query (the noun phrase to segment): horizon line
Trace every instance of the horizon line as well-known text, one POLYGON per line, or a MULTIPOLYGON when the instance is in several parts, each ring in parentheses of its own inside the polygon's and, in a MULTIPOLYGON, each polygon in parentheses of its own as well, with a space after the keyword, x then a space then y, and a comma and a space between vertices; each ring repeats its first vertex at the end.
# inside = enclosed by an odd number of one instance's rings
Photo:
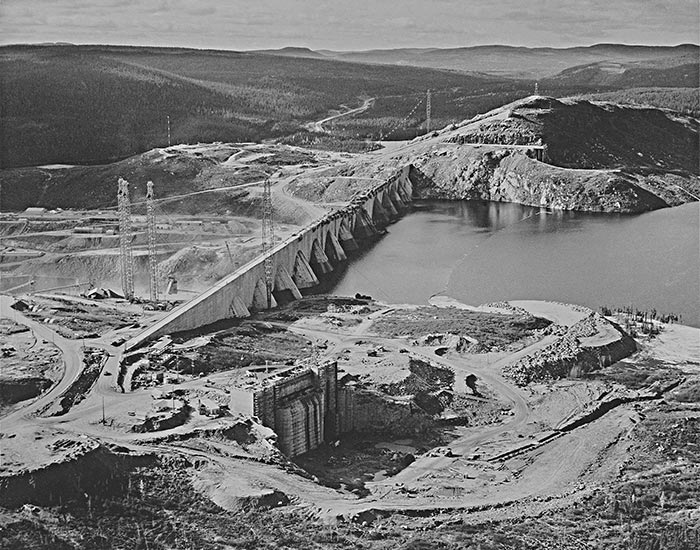
POLYGON ((232 49, 209 47, 203 47, 168 45, 133 44, 115 43, 78 43, 61 41, 53 42, 32 42, 0 43, 0 48, 11 47, 102 47, 152 48, 245 53, 270 52, 281 51, 289 49, 307 50, 311 52, 318 53, 325 51, 341 54, 346 53, 364 53, 380 51, 394 51, 411 49, 416 50, 450 50, 498 47, 533 50, 545 49, 554 50, 566 50, 580 48, 590 48, 602 46, 640 47, 655 48, 677 48, 685 46, 700 48, 700 44, 689 42, 684 42, 676 44, 634 44, 619 42, 600 42, 586 45, 582 44, 563 47, 549 46, 528 46, 497 43, 466 46, 434 47, 407 46, 374 48, 363 50, 336 50, 328 48, 311 48, 307 46, 288 45, 275 48, 232 49))

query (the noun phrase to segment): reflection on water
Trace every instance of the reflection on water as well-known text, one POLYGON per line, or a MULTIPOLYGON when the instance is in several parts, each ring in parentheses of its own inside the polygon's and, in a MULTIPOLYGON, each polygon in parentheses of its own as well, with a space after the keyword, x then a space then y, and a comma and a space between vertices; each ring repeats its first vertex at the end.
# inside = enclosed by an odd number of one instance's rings
POLYGON ((332 291, 339 294, 365 293, 393 303, 426 303, 432 295, 445 294, 470 304, 509 299, 546 299, 579 303, 595 308, 605 305, 630 305, 681 314, 685 323, 700 326, 700 212, 696 203, 639 215, 612 215, 554 211, 514 204, 476 201, 425 201, 417 203, 414 211, 389 228, 386 236, 350 264, 332 291))

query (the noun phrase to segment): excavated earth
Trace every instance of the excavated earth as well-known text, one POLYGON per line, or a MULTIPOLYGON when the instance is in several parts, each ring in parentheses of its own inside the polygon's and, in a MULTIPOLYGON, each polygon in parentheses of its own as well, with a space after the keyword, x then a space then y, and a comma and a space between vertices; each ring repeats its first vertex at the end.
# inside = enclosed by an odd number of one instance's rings
POLYGON ((639 212, 677 205, 696 200, 700 193, 698 120, 656 109, 533 96, 397 146, 386 144, 387 148, 358 158, 346 165, 315 173, 313 179, 300 176, 293 184, 296 193, 304 198, 326 202, 346 199, 354 192, 371 185, 365 178, 381 179, 398 167, 411 164, 417 195, 422 198, 459 199, 477 199, 512 202, 558 209, 609 212, 639 212))
MULTIPOLYGON (((159 366, 169 382, 123 393, 114 389, 115 375, 100 378, 93 390, 61 417, 5 422, 0 447, 5 465, 0 476, 0 548, 309 548, 461 548, 478 545, 484 548, 621 548, 694 547, 700 533, 697 451, 700 389, 698 329, 666 324, 655 338, 631 340, 616 323, 582 307, 542 302, 509 302, 474 308, 460 305, 398 308, 361 300, 308 298, 240 326, 224 328, 210 336, 193 334, 152 344, 159 357, 211 357, 217 346, 226 351, 239 337, 257 331, 260 359, 284 345, 303 362, 312 342, 316 360, 338 359, 340 378, 366 394, 366 427, 290 461, 276 447, 275 434, 235 407, 242 383, 253 384, 245 363, 199 377, 170 359, 159 366), (180 419, 153 424, 154 431, 135 430, 145 406, 194 404, 203 399, 227 403, 231 413, 208 418, 193 406, 180 419), (623 361, 586 362, 586 350, 596 350, 601 358, 618 352, 623 361), (570 357, 565 370, 554 357, 570 357), (409 415, 400 403, 410 403, 413 410, 409 415), (394 419, 382 424, 383 413, 394 419)), ((114 373, 108 361, 104 373, 114 373)))

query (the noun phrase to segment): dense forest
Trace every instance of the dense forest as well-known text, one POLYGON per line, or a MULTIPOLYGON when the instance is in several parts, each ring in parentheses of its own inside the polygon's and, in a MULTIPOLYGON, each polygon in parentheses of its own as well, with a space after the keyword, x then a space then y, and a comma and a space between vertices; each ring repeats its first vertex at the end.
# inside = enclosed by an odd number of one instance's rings
MULTIPOLYGON (((57 164, 105 164, 170 143, 258 141, 282 137, 286 143, 362 151, 374 146, 370 140, 412 138, 426 131, 425 94, 429 87, 432 93, 432 128, 440 128, 533 93, 535 81, 510 79, 489 75, 407 66, 354 63, 327 58, 171 48, 54 45, 50 46, 0 46, 0 168, 57 164), (370 109, 326 125, 333 135, 316 135, 304 129, 305 124, 322 118, 331 112, 356 107, 366 98, 376 98, 370 109)), ((645 86, 686 86, 678 91, 628 92, 656 105, 667 95, 665 107, 681 106, 683 112, 697 112, 697 94, 692 102, 688 81, 697 78, 697 67, 672 64, 688 62, 685 58, 671 62, 638 63, 612 72, 602 64, 573 67, 539 84, 541 93, 557 97, 579 93, 612 92, 622 88, 645 86)))

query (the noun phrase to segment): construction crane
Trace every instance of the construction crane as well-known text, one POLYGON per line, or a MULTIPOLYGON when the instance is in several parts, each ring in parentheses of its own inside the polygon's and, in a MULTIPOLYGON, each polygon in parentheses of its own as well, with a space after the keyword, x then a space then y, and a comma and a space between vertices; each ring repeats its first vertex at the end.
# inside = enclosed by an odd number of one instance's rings
POLYGON ((123 293, 126 299, 131 300, 134 296, 134 276, 133 255, 131 243, 132 234, 131 225, 131 211, 128 186, 130 184, 124 179, 119 177, 118 184, 118 208, 119 230, 120 256, 121 280, 123 293))
POLYGON ((149 264, 149 275, 150 297, 152 302, 158 302, 158 297, 157 261, 156 252, 157 231, 156 222, 153 184, 152 180, 147 182, 146 201, 147 225, 149 264))
POLYGON ((273 273, 272 256, 268 254, 274 245, 274 235, 273 216, 270 185, 271 187, 270 179, 268 176, 264 182, 263 193, 262 216, 262 251, 264 259, 264 269, 266 292, 267 308, 272 307, 273 273))
POLYGON ((426 132, 429 133, 431 128, 431 90, 428 88, 426 98, 426 132))

